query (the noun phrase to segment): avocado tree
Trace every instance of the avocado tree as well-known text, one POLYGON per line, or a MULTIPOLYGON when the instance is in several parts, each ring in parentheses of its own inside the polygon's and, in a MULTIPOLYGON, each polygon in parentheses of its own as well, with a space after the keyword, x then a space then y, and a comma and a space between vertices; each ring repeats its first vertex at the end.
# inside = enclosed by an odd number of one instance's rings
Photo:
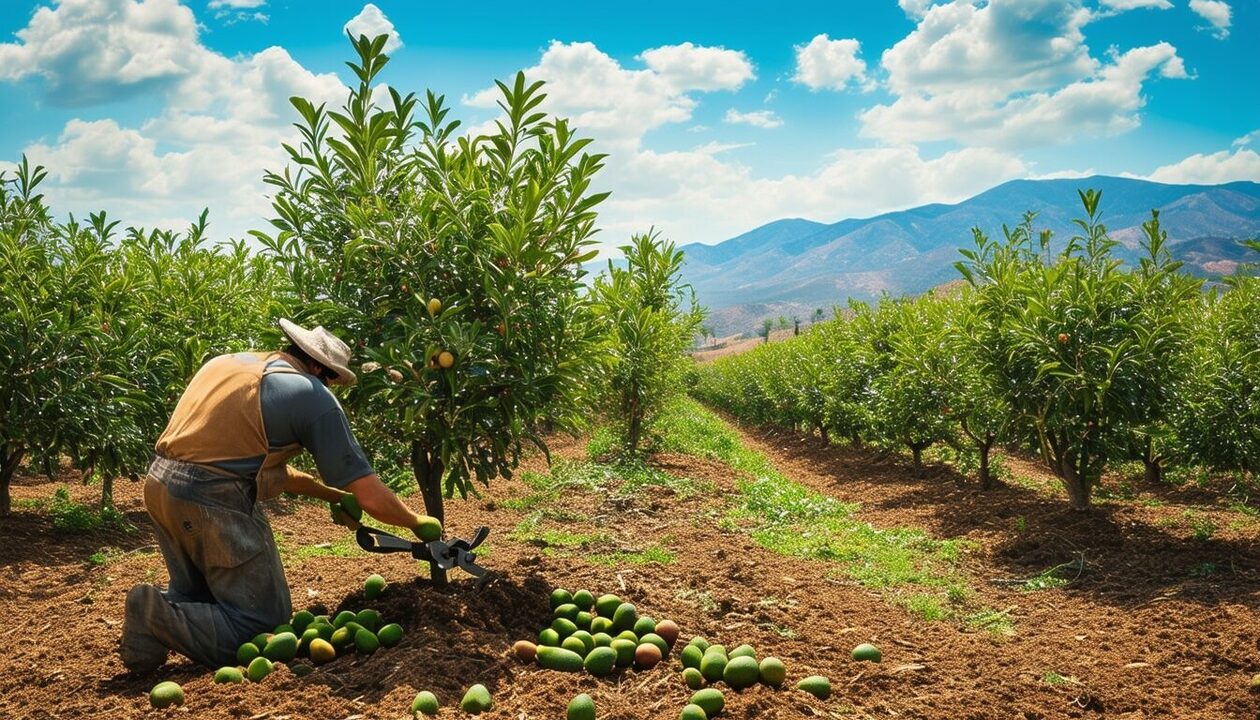
POLYGON ((1114 246, 1099 216, 1100 193, 1091 190, 1079 193, 1087 217, 1075 221, 1082 233, 1070 239, 1054 259, 1048 260, 1050 232, 1033 233, 1031 213, 1019 226, 1005 231, 1005 243, 993 242, 977 230, 975 250, 966 250, 959 268, 976 292, 980 351, 974 356, 997 394, 1010 409, 1016 430, 1035 436, 1041 454, 1065 486, 1073 508, 1085 509, 1108 461, 1125 455, 1124 448, 1134 430, 1159 419, 1168 400, 1166 367, 1175 360, 1184 326, 1170 315, 1164 302, 1150 302, 1150 286, 1170 282, 1178 267, 1164 247, 1156 213, 1147 224, 1144 245, 1148 258, 1140 271, 1126 271, 1110 253, 1114 246))
MULTIPOLYGON (((537 429, 543 420, 563 429, 578 425, 598 360, 599 330, 583 287, 581 263, 591 258, 596 206, 606 195, 588 190, 603 156, 586 152, 589 140, 577 138, 567 121, 541 113, 542 87, 518 74, 512 84, 499 83, 503 116, 488 135, 459 135, 442 97, 427 93, 423 103, 390 87, 385 108, 373 103, 373 85, 389 58, 382 52, 386 37, 368 38, 351 39, 358 57, 350 66, 358 80, 339 112, 293 97, 302 142, 287 147, 291 167, 265 176, 275 190, 273 232, 255 235, 284 268, 294 291, 295 315, 345 332, 357 342, 357 357, 365 362, 360 382, 346 397, 363 439, 392 453, 400 444, 431 516, 444 520, 444 497, 466 494, 497 476, 510 476, 526 441, 544 445, 537 429)), ((444 574, 433 567, 435 582, 445 582, 444 574)))
POLYGON ((605 409, 620 432, 622 452, 630 456, 639 455, 644 431, 670 400, 684 392, 682 378, 692 361, 684 354, 704 317, 690 288, 679 279, 684 255, 671 242, 660 239, 657 233, 635 235, 629 244, 621 248, 625 258, 625 267, 619 267, 610 260, 606 271, 595 280, 592 292, 597 313, 606 334, 611 363, 607 376, 605 409))

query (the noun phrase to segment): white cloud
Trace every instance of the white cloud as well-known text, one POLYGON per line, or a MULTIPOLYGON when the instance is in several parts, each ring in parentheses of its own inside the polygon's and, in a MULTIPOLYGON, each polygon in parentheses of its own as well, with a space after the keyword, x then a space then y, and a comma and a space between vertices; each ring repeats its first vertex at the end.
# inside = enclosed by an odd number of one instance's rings
POLYGON ((1101 0, 1102 6, 1112 10, 1120 12, 1138 9, 1155 9, 1166 10, 1172 8, 1172 3, 1168 0, 1101 0))
POLYGON ((686 42, 679 45, 664 46, 642 52, 638 57, 649 68, 680 91, 702 91, 735 90, 755 77, 752 64, 742 51, 734 51, 719 47, 705 47, 686 42))
POLYGON ((1189 6, 1191 10, 1209 23, 1215 37, 1223 39, 1228 37, 1232 19, 1232 8, 1225 0, 1190 0, 1189 6))
POLYGON ((18 42, 0 44, 0 80, 16 81, 36 74, 47 81, 47 100, 61 106, 78 106, 128 98, 145 92, 167 88, 196 73, 198 57, 189 47, 199 47, 197 23, 191 11, 174 0, 64 0, 56 7, 39 7, 26 27, 16 32, 18 42))
POLYGON ((337 105, 347 92, 335 74, 311 74, 279 46, 230 59, 201 45, 192 13, 166 0, 110 0, 103 2, 64 0, 57 7, 36 12, 27 28, 18 32, 19 43, 0 46, 0 56, 19 60, 21 65, 0 64, 13 71, 0 77, 11 80, 32 75, 44 78, 48 96, 70 106, 117 99, 120 95, 147 93, 163 102, 162 110, 131 128, 112 120, 69 120, 56 137, 32 142, 23 149, 33 162, 45 165, 50 173, 46 192, 55 211, 82 214, 104 208, 127 224, 182 226, 208 205, 214 237, 242 237, 248 229, 261 227, 269 210, 262 178, 264 169, 281 169, 287 160, 280 144, 293 138, 296 115, 286 100, 294 94, 337 105))
POLYGON ((211 9, 251 9, 259 7, 266 4, 267 0, 210 0, 208 7, 211 9))
POLYGON ((1161 166, 1150 174, 1149 179, 1161 182, 1183 184, 1216 184, 1244 180, 1260 182, 1260 154, 1248 147, 1238 146, 1228 151, 1224 150, 1209 154, 1193 154, 1173 164, 1161 166))
POLYGON ((370 38, 374 38, 380 35, 389 35, 384 47, 384 52, 391 53, 402 47, 403 43, 393 24, 375 4, 367 3, 363 7, 359 14, 346 23, 343 30, 350 33, 353 37, 357 38, 361 35, 365 35, 370 38))
POLYGON ((795 46, 796 68, 793 80, 815 90, 826 89, 843 90, 852 82, 859 84, 866 82, 866 63, 858 57, 860 43, 855 39, 844 39, 832 40, 825 34, 818 34, 808 44, 795 46))
MULTIPOLYGON (((1110 51, 1106 63, 1092 57, 1081 28, 1098 17, 1075 0, 995 0, 983 5, 974 0, 958 0, 951 4, 930 7, 914 31, 883 54, 881 63, 888 74, 888 88, 898 97, 890 104, 877 104, 860 113, 862 135, 897 144, 951 140, 970 145, 1012 147, 1067 142, 1079 136, 1110 136, 1139 126, 1144 86, 1154 76, 1180 80, 1190 77, 1175 47, 1165 42, 1124 52, 1110 51)), ((1145 0, 1115 0, 1116 8, 1133 9, 1145 0)))
POLYGON ((783 121, 771 110, 755 111, 744 113, 731 108, 727 110, 723 122, 735 124, 747 124, 756 127, 770 129, 783 126, 783 121))
POLYGON ((1231 143, 1231 147, 1237 148, 1250 146, 1252 142, 1260 138, 1260 129, 1256 129, 1236 139, 1231 143))
POLYGON ((933 3, 933 0, 898 0, 899 7, 910 17, 915 19, 922 18, 933 3))
MULTIPOLYGON (((734 51, 685 45, 657 48, 639 55, 650 67, 640 70, 622 68, 620 63, 589 42, 564 43, 554 40, 543 54, 538 64, 523 71, 529 79, 545 81, 547 98, 543 107, 553 114, 571 119, 579 132, 596 138, 607 149, 635 149, 646 132, 666 124, 689 121, 697 104, 692 92, 736 89, 752 77, 752 69, 742 54, 734 51), (698 66, 720 69, 716 77, 703 76, 695 71, 698 66)), ((493 109, 501 94, 496 86, 463 98, 464 103, 473 107, 493 109)))

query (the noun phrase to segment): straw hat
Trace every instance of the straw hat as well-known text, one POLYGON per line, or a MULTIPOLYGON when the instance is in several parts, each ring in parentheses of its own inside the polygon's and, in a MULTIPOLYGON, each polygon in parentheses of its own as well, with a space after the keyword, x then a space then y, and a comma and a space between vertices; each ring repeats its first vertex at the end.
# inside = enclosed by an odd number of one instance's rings
POLYGON ((348 368, 351 355, 351 350, 349 346, 322 326, 307 330, 287 319, 281 318, 278 323, 282 331, 295 345, 303 350, 313 359, 338 376, 329 382, 340 385, 353 385, 357 379, 355 373, 348 368))

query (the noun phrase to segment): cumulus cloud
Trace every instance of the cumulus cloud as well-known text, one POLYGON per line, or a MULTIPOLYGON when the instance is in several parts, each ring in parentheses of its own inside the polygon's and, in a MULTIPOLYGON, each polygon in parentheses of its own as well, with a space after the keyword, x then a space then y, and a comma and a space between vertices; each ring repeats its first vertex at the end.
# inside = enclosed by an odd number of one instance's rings
POLYGON ((210 0, 208 7, 212 9, 228 8, 233 9, 250 9, 259 7, 265 5, 268 0, 210 0))
POLYGON ((732 108, 727 110, 723 122, 734 124, 746 124, 756 127, 770 129, 783 126, 783 121, 774 112, 769 110, 745 112, 741 112, 732 108))
MULTIPOLYGON (((1181 79, 1190 77, 1175 47, 1165 42, 1124 52, 1110 51, 1105 62, 1092 57, 1081 29, 1096 16, 1075 0, 994 0, 986 4, 960 0, 951 4, 930 7, 914 31, 883 54, 881 62, 888 75, 887 85, 897 97, 891 104, 878 104, 860 113, 862 136, 899 144, 951 140, 970 145, 1012 147, 1067 142, 1079 136, 1109 136, 1137 127, 1146 83, 1154 77, 1181 79)), ((1133 7, 1138 0, 1117 0, 1117 6, 1133 7)))
MULTIPOLYGON (((656 48, 638 56, 649 66, 645 69, 627 69, 592 43, 586 42, 565 43, 553 40, 537 64, 523 71, 529 79, 546 81, 544 109, 570 119, 581 132, 595 137, 607 148, 635 149, 645 133, 662 125, 689 121, 697 104, 694 93, 737 89, 753 77, 752 68, 742 53, 716 48, 699 47, 689 44, 656 48), (711 68, 715 74, 707 76, 699 68, 711 68)), ((500 98, 499 89, 491 87, 463 98, 465 105, 492 109, 500 98)))
POLYGON ((813 90, 829 89, 834 90, 843 90, 852 83, 861 84, 866 82, 866 63, 858 57, 861 45, 857 39, 844 39, 832 40, 825 34, 818 34, 808 44, 795 46, 796 68, 793 80, 813 90))
POLYGON ((362 35, 372 38, 382 35, 389 35, 384 47, 384 52, 391 53, 402 47, 403 43, 393 24, 375 4, 367 3, 363 7, 360 13, 346 23, 343 30, 356 38, 362 35))
POLYGON ((60 106, 79 106, 132 97, 146 92, 168 88, 196 74, 200 57, 188 48, 198 46, 198 25, 191 11, 174 0, 64 0, 56 7, 39 7, 25 27, 16 33, 18 42, 0 44, 0 81, 16 81, 31 76, 41 76, 47 83, 47 101, 60 106))
POLYGON ((915 19, 922 18, 926 13, 929 7, 933 4, 933 0, 898 0, 899 7, 910 17, 915 19))
POLYGON ((1209 28, 1217 38, 1223 39, 1228 37, 1232 19, 1232 7, 1224 0, 1190 0, 1189 6, 1191 10, 1209 23, 1209 28))
POLYGON ((166 0, 64 0, 57 7, 38 10, 13 44, 0 46, 0 57, 21 61, 17 65, 0 60, 0 79, 43 78, 48 99, 67 105, 83 105, 141 93, 158 97, 164 109, 134 126, 124 126, 113 120, 69 120, 55 137, 36 141, 23 148, 32 161, 49 169, 47 193, 55 209, 82 214, 104 208, 129 224, 182 226, 208 205, 216 237, 242 237, 247 229, 260 227, 268 208, 262 177, 264 169, 281 169, 286 160, 280 143, 292 139, 295 114, 286 99, 298 94, 320 102, 339 102, 347 91, 336 75, 310 73, 279 46, 230 59, 205 47, 198 39, 196 21, 187 9, 166 0))
POLYGON ((686 42, 679 45, 664 46, 642 52, 638 57, 646 66, 681 92, 699 91, 735 90, 755 77, 753 66, 744 53, 719 47, 705 47, 686 42))
POLYGON ((1242 180, 1260 182, 1260 154, 1246 146, 1238 146, 1231 150, 1224 150, 1208 154, 1193 154, 1175 163, 1159 167, 1149 175, 1149 179, 1161 182, 1183 184, 1216 184, 1242 180))
POLYGON ((1102 7, 1121 12, 1138 9, 1155 9, 1166 10, 1172 7, 1170 0, 1101 0, 1102 7))

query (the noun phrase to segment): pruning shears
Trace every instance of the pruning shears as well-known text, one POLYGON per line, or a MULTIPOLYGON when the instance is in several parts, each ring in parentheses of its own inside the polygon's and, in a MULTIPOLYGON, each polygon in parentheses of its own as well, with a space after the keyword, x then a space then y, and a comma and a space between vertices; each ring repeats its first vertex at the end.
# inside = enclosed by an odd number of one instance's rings
POLYGON ((439 540, 425 542, 408 540, 379 529, 361 525, 356 531, 356 540, 360 547, 368 552, 379 553, 409 552, 415 559, 431 563, 442 570, 461 569, 477 578, 484 578, 488 571, 475 563, 476 553, 472 551, 486 539, 490 531, 486 526, 479 527, 474 533, 471 540, 456 539, 447 541, 439 540))

